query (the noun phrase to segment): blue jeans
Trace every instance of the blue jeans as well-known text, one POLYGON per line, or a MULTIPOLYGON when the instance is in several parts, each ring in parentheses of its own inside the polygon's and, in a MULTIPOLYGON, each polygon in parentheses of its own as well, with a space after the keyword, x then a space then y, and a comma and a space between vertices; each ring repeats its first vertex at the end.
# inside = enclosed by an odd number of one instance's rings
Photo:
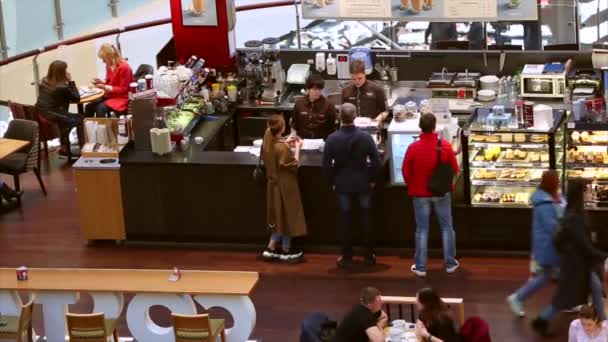
POLYGON ((606 320, 606 315, 604 307, 603 294, 603 285, 602 281, 599 276, 596 272, 591 272, 590 279, 591 295, 592 299, 592 303, 598 313, 598 317, 602 320, 606 320))
POLYGON ((553 275, 555 271, 555 268, 551 266, 542 266, 542 272, 532 277, 519 289, 515 292, 517 301, 524 301, 528 298, 535 293, 551 280, 553 275))
POLYGON ((286 251, 290 250, 291 246, 291 237, 287 235, 281 235, 277 233, 272 233, 271 238, 271 240, 278 244, 280 242, 281 242, 283 250, 287 250, 286 251))
POLYGON ((337 199, 339 212, 338 223, 338 229, 339 239, 342 244, 342 256, 348 259, 353 257, 352 238, 351 222, 352 214, 352 203, 354 199, 359 203, 360 211, 360 221, 362 226, 364 246, 366 249, 366 256, 373 254, 373 247, 371 229, 371 194, 369 193, 337 193, 337 199))
POLYGON ((451 194, 449 193, 442 197, 414 197, 413 202, 415 214, 416 226, 415 241, 416 239, 415 265, 418 271, 425 272, 426 268, 428 241, 429 222, 431 211, 431 207, 433 207, 441 228, 443 249, 445 266, 448 268, 456 266, 457 262, 455 258, 456 253, 455 238, 455 232, 452 225, 451 204, 451 194))
POLYGON ((114 110, 106 105, 105 104, 106 98, 101 98, 101 99, 88 103, 85 107, 85 117, 94 117, 103 118, 110 117, 110 113, 114 110))
MULTIPOLYGON (((606 316, 604 308, 603 297, 603 285, 601 280, 598 274, 594 272, 590 272, 590 286, 592 301, 592 303, 598 314, 599 320, 605 320, 606 316)), ((548 321, 552 319, 559 311, 551 304, 543 310, 543 311, 540 315, 541 318, 548 321)))

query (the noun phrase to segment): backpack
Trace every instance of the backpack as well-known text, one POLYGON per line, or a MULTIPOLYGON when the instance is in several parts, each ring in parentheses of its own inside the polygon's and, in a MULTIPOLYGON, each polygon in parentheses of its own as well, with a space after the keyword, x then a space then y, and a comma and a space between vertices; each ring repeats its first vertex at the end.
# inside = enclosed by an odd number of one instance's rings
POLYGON ((428 187, 429 191, 435 196, 443 196, 447 193, 451 191, 451 188, 454 175, 454 171, 449 163, 445 163, 441 161, 442 144, 442 140, 438 138, 437 147, 437 164, 429 180, 428 187))

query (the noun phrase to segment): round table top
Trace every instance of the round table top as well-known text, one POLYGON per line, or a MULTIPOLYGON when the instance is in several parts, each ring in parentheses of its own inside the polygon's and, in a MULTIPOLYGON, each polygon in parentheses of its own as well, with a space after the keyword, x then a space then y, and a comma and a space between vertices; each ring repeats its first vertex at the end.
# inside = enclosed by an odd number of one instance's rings
POLYGON ((106 95, 104 90, 101 90, 101 92, 96 94, 85 97, 81 97, 79 103, 82 104, 88 103, 99 99, 106 95))

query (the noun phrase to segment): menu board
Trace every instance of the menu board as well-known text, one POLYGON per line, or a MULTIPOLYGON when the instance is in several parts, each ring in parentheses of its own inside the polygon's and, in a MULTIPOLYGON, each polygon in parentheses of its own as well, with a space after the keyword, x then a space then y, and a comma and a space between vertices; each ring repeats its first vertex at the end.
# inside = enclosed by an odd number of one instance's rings
POLYGON ((302 5, 304 18, 311 19, 342 19, 346 20, 359 19, 377 19, 407 21, 454 22, 473 21, 493 21, 538 20, 537 0, 303 0, 302 5))
POLYGON ((402 166, 404 157, 408 147, 418 138, 418 134, 399 133, 391 133, 390 136, 391 169, 391 181, 393 185, 405 185, 402 173, 402 166))

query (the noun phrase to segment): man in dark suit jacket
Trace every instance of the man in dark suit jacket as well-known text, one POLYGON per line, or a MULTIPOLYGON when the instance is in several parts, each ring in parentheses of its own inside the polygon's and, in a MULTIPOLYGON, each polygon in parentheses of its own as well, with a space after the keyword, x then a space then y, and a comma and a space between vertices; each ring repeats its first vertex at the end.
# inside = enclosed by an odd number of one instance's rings
POLYGON ((353 256, 352 241, 352 234, 350 228, 350 223, 352 212, 352 200, 358 201, 361 211, 361 221, 365 246, 366 247, 365 260, 366 264, 375 264, 375 255, 372 247, 371 230, 371 190, 374 186, 374 179, 380 167, 380 160, 378 150, 372 137, 368 133, 361 131, 353 125, 357 109, 353 104, 346 103, 342 105, 340 115, 341 125, 340 129, 329 136, 325 144, 323 160, 323 167, 324 173, 333 187, 337 196, 339 212, 338 232, 342 243, 342 256, 337 260, 338 267, 347 267, 351 265, 353 256))

